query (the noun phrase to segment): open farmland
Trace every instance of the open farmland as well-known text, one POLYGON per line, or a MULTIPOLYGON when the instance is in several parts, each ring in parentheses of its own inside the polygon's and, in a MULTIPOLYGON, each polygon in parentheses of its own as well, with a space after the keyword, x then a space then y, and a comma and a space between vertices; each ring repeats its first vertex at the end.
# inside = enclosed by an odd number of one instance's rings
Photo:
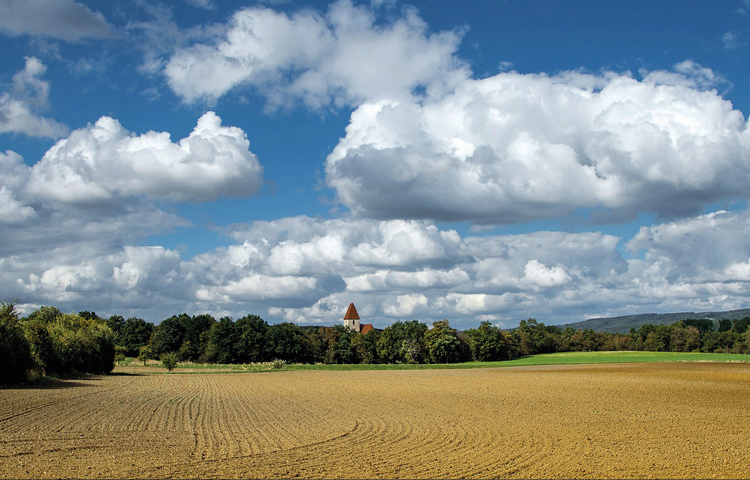
POLYGON ((10 478, 85 477, 262 477, 425 478, 448 477, 638 477, 745 478, 750 470, 750 364, 654 363, 642 364, 554 366, 489 369, 335 372, 331 371, 287 371, 247 374, 160 374, 100 376, 59 382, 50 387, 0 390, 0 476, 10 478))

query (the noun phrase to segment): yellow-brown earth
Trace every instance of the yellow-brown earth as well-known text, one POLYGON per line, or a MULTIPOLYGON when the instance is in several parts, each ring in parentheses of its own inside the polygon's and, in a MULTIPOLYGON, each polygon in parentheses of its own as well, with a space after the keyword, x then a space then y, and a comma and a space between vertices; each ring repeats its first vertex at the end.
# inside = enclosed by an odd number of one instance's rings
POLYGON ((200 477, 447 478, 529 477, 748 478, 750 466, 750 364, 662 363, 492 369, 340 372, 323 371, 228 374, 177 374, 115 375, 63 381, 41 388, 0 389, 0 478, 82 477, 87 478, 200 477))

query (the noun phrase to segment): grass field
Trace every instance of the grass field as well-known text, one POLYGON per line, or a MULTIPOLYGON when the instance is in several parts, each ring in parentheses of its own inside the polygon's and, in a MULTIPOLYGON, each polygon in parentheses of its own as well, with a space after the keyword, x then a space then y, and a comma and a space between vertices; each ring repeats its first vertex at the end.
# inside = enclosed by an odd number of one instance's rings
MULTIPOLYGON (((496 362, 470 362, 454 364, 423 364, 359 365, 289 364, 284 366, 283 370, 304 371, 315 371, 320 370, 333 371, 401 370, 448 369, 495 368, 539 365, 567 365, 590 364, 626 363, 679 362, 721 362, 750 363, 750 355, 738 354, 708 353, 646 352, 642 351, 614 351, 612 352, 570 352, 536 355, 513 360, 496 362)), ((179 364, 173 373, 199 373, 204 372, 227 373, 267 372, 275 370, 270 363, 254 364, 189 364, 179 364)), ((145 370, 141 363, 127 359, 119 369, 135 373, 145 370)), ((150 372, 157 373, 159 362, 150 361, 147 368, 150 372)))

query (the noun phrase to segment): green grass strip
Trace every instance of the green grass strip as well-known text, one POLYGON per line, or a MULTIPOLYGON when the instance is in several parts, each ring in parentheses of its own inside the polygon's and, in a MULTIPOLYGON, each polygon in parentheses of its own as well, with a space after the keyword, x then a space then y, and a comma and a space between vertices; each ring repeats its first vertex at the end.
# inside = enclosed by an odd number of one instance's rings
POLYGON ((311 364, 287 364, 281 370, 272 368, 270 364, 241 364, 237 365, 207 364, 179 364, 175 370, 175 374, 181 370, 202 370, 213 373, 241 373, 279 371, 348 371, 448 369, 493 368, 546 365, 567 365, 623 363, 668 362, 719 362, 750 363, 750 355, 742 354, 710 353, 650 352, 627 351, 618 351, 614 352, 570 352, 536 355, 507 361, 487 362, 471 362, 451 364, 370 364, 347 364, 343 365, 311 364))

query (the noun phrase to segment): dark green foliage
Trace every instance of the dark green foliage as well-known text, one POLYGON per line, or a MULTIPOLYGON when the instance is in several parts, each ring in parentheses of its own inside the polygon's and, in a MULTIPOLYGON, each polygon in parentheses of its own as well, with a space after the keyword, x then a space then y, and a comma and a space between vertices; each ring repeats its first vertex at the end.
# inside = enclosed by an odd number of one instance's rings
POLYGON ((356 352, 359 363, 366 364, 372 364, 381 363, 377 351, 377 343, 381 334, 381 330, 373 330, 363 335, 356 335, 352 338, 351 342, 356 352))
MULTIPOLYGON (((154 329, 154 325, 139 318, 132 317, 123 321, 117 336, 117 344, 126 349, 125 355, 133 357, 138 355, 141 347, 148 344, 151 336, 154 329)), ((108 324, 113 317, 109 317, 108 324)))
POLYGON ((239 331, 238 357, 242 363, 250 363, 261 362, 269 360, 269 347, 266 340, 269 326, 266 321, 256 315, 247 315, 237 320, 236 325, 239 331))
POLYGON ((506 336, 498 327, 491 325, 489 321, 483 321, 477 329, 471 329, 466 332, 469 347, 471 355, 474 361, 491 361, 506 360, 514 357, 510 349, 509 340, 506 336))
POLYGON ((163 353, 173 352, 177 352, 183 343, 186 329, 185 326, 185 318, 190 319, 188 315, 184 313, 178 316, 176 315, 162 321, 155 329, 154 337, 151 342, 151 348, 155 355, 159 356, 163 353))
POLYGON ((634 350, 692 352, 750 353, 750 316, 742 319, 685 319, 672 324, 643 324, 638 328, 632 327, 627 335, 570 327, 547 326, 532 319, 522 321, 514 331, 505 331, 484 321, 477 327, 460 333, 450 326, 448 320, 435 321, 431 329, 419 321, 397 322, 382 330, 375 330, 363 335, 339 325, 331 327, 300 327, 292 323, 269 324, 257 315, 247 315, 235 322, 227 316, 217 321, 209 315, 190 316, 183 314, 170 317, 156 327, 142 319, 113 316, 104 321, 93 312, 83 311, 78 314, 63 314, 54 307, 43 307, 23 319, 18 319, 12 304, 2 303, 3 321, 0 343, 7 361, 0 377, 5 383, 24 381, 27 372, 33 369, 49 374, 64 374, 78 372, 105 373, 113 369, 115 359, 137 355, 144 364, 148 358, 160 358, 164 354, 174 354, 174 361, 190 361, 226 363, 245 363, 270 361, 349 364, 362 363, 454 363, 468 360, 489 361, 513 359, 523 355, 569 351, 634 350))
MULTIPOLYGON (((118 345, 122 345, 120 342, 120 338, 121 332, 125 324, 125 320, 122 316, 118 315, 112 315, 107 319, 106 323, 108 327, 112 330, 116 337, 118 345)), ((80 312, 79 315, 86 319, 90 319, 92 315, 91 312, 80 312)), ((93 316, 96 316, 94 312, 93 316)))
POLYGON ((42 373, 62 372, 60 361, 56 354, 53 340, 46 325, 40 320, 27 321, 27 320, 22 323, 24 332, 31 346, 32 355, 34 359, 36 366, 42 373))
POLYGON ((2 359, 2 368, 0 368, 0 384, 13 384, 27 381, 27 372, 35 367, 31 347, 19 323, 14 302, 1 302, 0 307, 0 359, 2 359))
POLYGON ((224 317, 212 326, 210 330, 208 343, 211 349, 211 356, 207 358, 210 361, 223 364, 237 363, 239 358, 238 351, 240 336, 239 330, 233 320, 228 317, 224 317))
POLYGON ((424 333, 424 341, 430 363, 454 363, 459 361, 461 356, 461 343, 459 339, 457 330, 451 328, 447 319, 445 320, 433 322, 433 328, 424 333))
POLYGON ((404 322, 397 322, 385 328, 379 338, 377 344, 378 355, 384 363, 424 363, 427 354, 424 342, 424 336, 429 327, 415 320, 404 322))
POLYGON ((304 336, 300 328, 296 324, 288 322, 276 324, 269 326, 267 333, 267 339, 271 356, 292 363, 299 362, 302 357, 302 340, 304 336))
POLYGON ((557 351, 596 351, 601 350, 610 337, 609 335, 589 329, 581 330, 574 330, 568 326, 561 334, 557 351))
POLYGON ((748 329, 748 326, 750 326, 750 317, 745 317, 741 319, 733 321, 733 328, 736 332, 740 334, 744 334, 748 329))
MULTIPOLYGON (((82 311, 77 314, 81 317, 88 320, 101 320, 101 318, 94 312, 86 311, 82 311)), ((113 329, 110 325, 110 327, 116 334, 118 330, 113 329)), ((123 317, 118 317, 121 318, 123 317)))
POLYGON ((681 322, 686 326, 692 326, 698 329, 701 335, 703 335, 714 330, 714 322, 709 319, 686 319, 681 322))
POLYGON ((544 323, 540 323, 533 319, 521 320, 518 328, 514 330, 513 335, 518 344, 521 355, 532 355, 546 353, 554 353, 557 349, 557 340, 559 337, 560 329, 557 327, 550 328, 545 326, 544 323))
POLYGON ((183 343, 180 348, 182 361, 199 361, 204 354, 209 340, 209 332, 216 321, 211 315, 205 314, 189 317, 183 314, 180 319, 184 327, 183 343))
POLYGON ((341 325, 337 325, 331 329, 335 333, 332 337, 332 342, 330 343, 326 353, 326 363, 349 364, 358 362, 355 346, 352 342, 353 338, 358 334, 352 330, 341 325))

